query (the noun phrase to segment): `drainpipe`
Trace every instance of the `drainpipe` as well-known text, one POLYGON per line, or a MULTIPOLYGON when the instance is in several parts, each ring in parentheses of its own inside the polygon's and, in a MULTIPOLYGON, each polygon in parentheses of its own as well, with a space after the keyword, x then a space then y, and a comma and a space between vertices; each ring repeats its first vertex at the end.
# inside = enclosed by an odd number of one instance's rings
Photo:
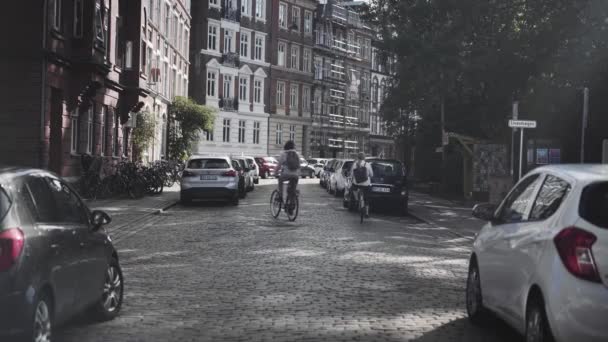
POLYGON ((40 136, 39 159, 39 163, 38 167, 42 168, 44 164, 44 155, 45 133, 45 123, 46 101, 46 67, 47 69, 45 50, 46 50, 47 36, 47 16, 48 0, 44 0, 43 2, 42 17, 43 15, 42 26, 42 47, 41 51, 42 53, 41 68, 42 66, 41 75, 41 99, 40 122, 40 136))

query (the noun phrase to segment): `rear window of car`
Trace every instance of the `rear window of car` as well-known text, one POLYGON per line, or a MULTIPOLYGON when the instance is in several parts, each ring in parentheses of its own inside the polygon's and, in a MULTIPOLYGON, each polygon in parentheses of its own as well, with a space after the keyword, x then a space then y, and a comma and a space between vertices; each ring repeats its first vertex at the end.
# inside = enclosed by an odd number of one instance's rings
POLYGON ((374 160, 376 161, 371 161, 374 177, 400 176, 404 176, 403 165, 402 163, 395 161, 382 161, 374 160))
POLYGON ((352 168, 353 162, 354 161, 347 161, 349 162, 345 162, 342 167, 343 170, 350 170, 351 166, 352 168))
POLYGON ((2 221, 8 212, 10 208, 12 202, 10 198, 6 192, 1 186, 0 189, 0 221, 2 221))
POLYGON ((598 183, 590 184, 583 189, 579 205, 579 214, 582 218, 599 227, 608 229, 608 182, 600 182, 598 183))
POLYGON ((193 159, 188 162, 188 167, 186 168, 193 169, 226 169, 231 167, 226 160, 222 159, 193 159))

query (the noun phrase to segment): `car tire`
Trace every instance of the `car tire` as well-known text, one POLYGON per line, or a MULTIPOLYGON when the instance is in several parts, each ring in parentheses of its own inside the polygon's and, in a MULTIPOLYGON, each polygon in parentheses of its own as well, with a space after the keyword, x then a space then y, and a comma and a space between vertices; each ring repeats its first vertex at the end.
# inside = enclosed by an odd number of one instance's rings
POLYGON ((53 328, 53 301, 49 291, 42 290, 36 299, 33 306, 34 310, 32 314, 30 327, 23 335, 19 336, 20 340, 30 342, 40 341, 45 339, 38 338, 42 334, 47 335, 46 340, 48 341, 52 340, 53 328))
POLYGON ((189 197, 182 194, 181 196, 180 194, 180 203, 183 205, 188 205, 192 203, 192 199, 189 197))
POLYGON ((106 271, 102 295, 98 302, 93 305, 92 312, 95 318, 100 321, 106 321, 114 319, 119 313, 122 307, 124 290, 124 281, 122 271, 118 261, 114 258, 112 258, 106 271))
POLYGON ((483 324, 486 317, 487 311, 483 305, 483 300, 479 269, 477 263, 476 258, 472 257, 470 261, 465 294, 465 304, 469 320, 474 324, 479 325, 483 324))
POLYGON ((554 340, 548 321, 546 314, 544 301, 540 293, 533 293, 529 299, 526 311, 525 340, 527 342, 553 342, 554 340))
POLYGON ((266 179, 270 177, 269 172, 267 171, 265 171, 262 176, 263 179, 266 179))
POLYGON ((259 177, 257 178, 255 178, 254 183, 255 184, 257 184, 255 185, 259 184, 259 177))

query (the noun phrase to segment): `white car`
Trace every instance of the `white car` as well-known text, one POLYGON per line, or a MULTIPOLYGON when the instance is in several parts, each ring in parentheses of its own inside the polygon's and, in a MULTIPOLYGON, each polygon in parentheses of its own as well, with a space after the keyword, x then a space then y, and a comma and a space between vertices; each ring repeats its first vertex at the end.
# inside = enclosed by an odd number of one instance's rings
POLYGON ((259 167, 254 158, 252 157, 245 157, 246 160, 248 165, 251 170, 252 171, 250 171, 253 177, 254 184, 259 184, 260 172, 259 167))
POLYGON ((521 179, 498 207, 488 204, 479 205, 474 208, 473 216, 491 221, 476 236, 470 261, 466 295, 466 305, 469 318, 475 323, 483 322, 484 312, 490 309, 526 336, 526 341, 580 341, 591 342, 608 341, 608 165, 555 165, 537 168, 521 179))
POLYGON ((335 172, 331 175, 330 182, 330 192, 336 196, 344 193, 347 183, 347 178, 350 177, 350 170, 354 161, 352 160, 341 160, 336 166, 335 172))

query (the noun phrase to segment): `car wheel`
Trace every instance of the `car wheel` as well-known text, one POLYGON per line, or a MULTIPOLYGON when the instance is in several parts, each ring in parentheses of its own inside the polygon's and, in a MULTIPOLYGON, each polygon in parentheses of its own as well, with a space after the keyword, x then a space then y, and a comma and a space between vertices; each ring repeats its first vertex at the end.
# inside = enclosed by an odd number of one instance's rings
POLYGON ((257 178, 255 178, 254 183, 255 184, 257 184, 255 185, 259 184, 259 177, 257 178))
POLYGON ((112 259, 107 268, 104 280, 102 296, 93 307, 93 312, 96 318, 102 321, 105 321, 113 319, 117 316, 121 309, 123 301, 123 297, 124 283, 122 271, 118 262, 116 259, 112 259))
POLYGON ((525 342, 545 342, 554 341, 546 315, 544 302, 540 294, 535 294, 529 299, 529 303, 526 312, 525 342))
POLYGON ((180 195, 180 203, 183 205, 187 205, 191 204, 192 200, 190 197, 184 195, 180 195))
POLYGON ((48 342, 52 340, 53 312, 52 300, 46 291, 43 291, 35 303, 31 327, 25 336, 24 341, 41 342, 48 342))
POLYGON ((481 286, 479 270, 476 259, 472 258, 470 262, 466 288, 466 307, 468 316, 470 321, 475 324, 482 324, 486 311, 483 305, 482 289, 481 286))
POLYGON ((265 171, 262 176, 263 179, 266 179, 270 177, 269 172, 267 171, 265 171))

